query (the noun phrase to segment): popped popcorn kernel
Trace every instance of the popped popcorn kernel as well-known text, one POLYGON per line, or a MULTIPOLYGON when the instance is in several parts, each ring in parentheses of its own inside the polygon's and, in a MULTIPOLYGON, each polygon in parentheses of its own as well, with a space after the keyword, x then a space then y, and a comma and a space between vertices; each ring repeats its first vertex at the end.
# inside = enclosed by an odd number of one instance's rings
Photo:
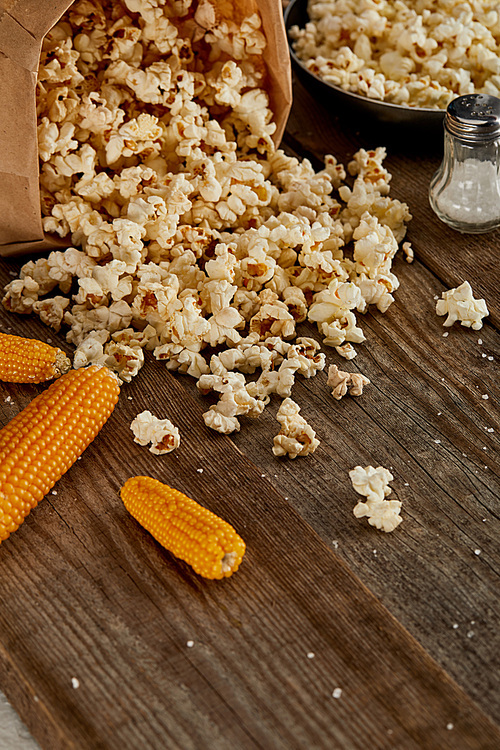
POLYGON ((483 324, 483 318, 489 315, 486 303, 483 299, 474 299, 472 289, 468 281, 464 281, 460 286, 447 291, 443 292, 440 299, 436 302, 436 311, 437 315, 448 315, 443 325, 447 327, 452 326, 456 321, 460 322, 462 326, 469 327, 475 330, 481 329, 483 324))
POLYGON ((277 456, 282 456, 287 455, 292 459, 298 456, 307 456, 314 452, 320 444, 313 429, 299 413, 300 407, 290 398, 285 398, 282 403, 277 413, 276 417, 281 426, 280 434, 276 435, 273 441, 273 453, 277 456))
POLYGON ((366 497, 366 502, 358 502, 352 511, 357 518, 367 517, 369 524, 380 530, 391 532, 403 521, 400 516, 401 502, 385 499, 392 491, 389 484, 394 478, 390 471, 380 466, 376 468, 372 466, 363 467, 357 466, 349 472, 352 485, 356 492, 366 497))
POLYGON ((169 419, 160 419, 152 414, 149 410, 145 410, 136 416, 130 425, 132 431, 134 436, 134 441, 143 446, 150 444, 149 450, 156 455, 163 455, 172 451, 179 447, 180 443, 180 436, 178 428, 174 426, 169 419))

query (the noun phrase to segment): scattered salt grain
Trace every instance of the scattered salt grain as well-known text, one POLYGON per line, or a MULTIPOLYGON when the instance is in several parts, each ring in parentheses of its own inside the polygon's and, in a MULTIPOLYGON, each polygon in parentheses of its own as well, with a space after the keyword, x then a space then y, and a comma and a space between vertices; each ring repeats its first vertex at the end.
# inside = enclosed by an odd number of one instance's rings
POLYGON ((482 358, 486 358, 488 356, 484 353, 481 354, 482 358))
POLYGON ((333 690, 332 695, 333 698, 338 699, 341 697, 342 693, 342 689, 339 687, 338 687, 333 690))
POLYGON ((434 441, 436 444, 440 444, 441 442, 441 440, 439 439, 435 439, 434 441))
POLYGON ((189 648, 192 648, 194 646, 194 642, 193 640, 189 640, 186 642, 186 646, 189 648))
POLYGON ((489 395, 487 394, 482 394, 481 398, 485 400, 488 400, 489 399, 489 395))
POLYGON ((339 542, 337 540, 333 540, 331 543, 334 549, 338 549, 339 545, 339 542))
POLYGON ((450 332, 446 332, 442 334, 442 337, 448 337, 449 333, 450 332))
POLYGON ((483 344, 483 341, 480 337, 478 340, 478 344, 481 345, 483 344))
POLYGON ((80 684, 78 679, 76 677, 72 677, 71 679, 72 687, 75 689, 79 688, 80 684))
POLYGON ((494 359, 494 357, 493 356, 489 356, 487 357, 488 361, 493 361, 494 359))
POLYGON ((479 556, 481 553, 481 549, 475 549, 474 552, 475 555, 479 556))
POLYGON ((307 658, 309 659, 313 659, 315 656, 314 652, 308 652, 307 654, 307 658))
POLYGON ((201 474, 201 472, 202 474, 204 470, 203 468, 199 468, 198 467, 197 472, 201 474))
POLYGON ((56 490, 52 490, 51 494, 53 495, 57 495, 58 494, 56 490))
POLYGON ((454 623, 452 626, 453 629, 457 629, 459 628, 459 624, 458 623, 454 623))
POLYGON ((468 638, 472 638, 474 635, 474 631, 471 630, 467 632, 467 636, 468 638))
POLYGON ((446 726, 447 731, 448 730, 452 730, 454 727, 453 723, 449 722, 446 726))

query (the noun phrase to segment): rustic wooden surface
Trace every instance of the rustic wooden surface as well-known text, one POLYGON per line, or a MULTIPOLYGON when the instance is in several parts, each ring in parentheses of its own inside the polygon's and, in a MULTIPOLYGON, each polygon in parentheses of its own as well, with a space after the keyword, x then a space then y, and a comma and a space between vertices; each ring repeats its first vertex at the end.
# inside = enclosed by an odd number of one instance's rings
MULTIPOLYGON (((499 518, 498 275, 499 231, 485 236, 463 236, 448 229, 434 217, 427 204, 428 181, 439 162, 439 147, 429 142, 385 143, 332 116, 297 83, 285 141, 288 148, 316 160, 331 151, 345 164, 360 146, 387 145, 393 195, 408 203, 413 216, 408 233, 417 257, 411 265, 399 256, 394 266, 401 283, 389 312, 359 316, 367 340, 348 364, 327 348, 327 361, 361 371, 372 380, 362 397, 334 401, 326 385, 326 371, 296 384, 293 395, 322 442, 315 454, 305 459, 277 460, 271 450, 277 404, 272 403, 257 421, 243 422, 241 433, 228 437, 209 432, 200 418, 207 405, 187 377, 174 377, 150 357, 134 383, 124 387, 120 403, 97 439, 13 536, 0 546, 0 685, 43 749, 126 749, 325 748, 467 749, 494 750, 500 747, 499 518), (124 480, 143 472, 175 485, 230 521, 247 541, 248 552, 238 573, 223 582, 205 582, 168 554, 126 514, 117 493, 124 480), (351 514, 357 499, 347 475, 352 466, 371 463, 392 469, 393 497, 402 501, 404 521, 392 535, 378 532, 351 514), (434 315, 435 295, 467 279, 492 313, 479 333, 455 325, 444 338, 443 319, 434 315), (129 424, 137 413, 148 408, 171 418, 183 437, 179 450, 159 459, 133 442, 129 424)), ((22 409, 42 387, 0 384, 0 425, 22 409)), ((51 339, 70 352, 70 347, 35 319, 0 312, 0 330, 51 339)), ((18 271, 19 261, 0 261, 0 283, 5 284, 18 271)))

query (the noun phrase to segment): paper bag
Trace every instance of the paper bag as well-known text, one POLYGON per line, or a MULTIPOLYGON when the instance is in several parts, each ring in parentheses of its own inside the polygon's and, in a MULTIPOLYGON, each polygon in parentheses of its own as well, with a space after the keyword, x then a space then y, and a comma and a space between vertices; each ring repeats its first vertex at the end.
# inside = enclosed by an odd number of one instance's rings
MULTIPOLYGON (((73 0, 0 0, 0 256, 12 256, 39 252, 68 246, 67 241, 43 232, 40 205, 37 136, 36 101, 36 86, 38 66, 43 38, 71 4, 73 0)), ((212 0, 212 10, 214 21, 224 17, 238 19, 257 9, 260 13, 267 42, 264 58, 268 73, 268 93, 277 128, 273 137, 276 144, 280 143, 291 105, 291 68, 282 10, 281 0, 212 0)), ((201 0, 201 4, 210 12, 210 0, 201 0)))

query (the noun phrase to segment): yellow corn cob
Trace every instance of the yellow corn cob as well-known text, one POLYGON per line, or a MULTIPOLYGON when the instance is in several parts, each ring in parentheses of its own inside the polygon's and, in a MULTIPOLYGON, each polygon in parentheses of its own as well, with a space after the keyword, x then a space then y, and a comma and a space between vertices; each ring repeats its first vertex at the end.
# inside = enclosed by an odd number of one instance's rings
POLYGON ((87 368, 70 371, 55 381, 7 424, 0 432, 0 543, 20 526, 24 519, 76 460, 96 436, 113 410, 119 396, 119 386, 116 378, 106 367, 92 366, 87 368))
POLYGON ((161 544, 174 555, 187 563, 201 576, 211 579, 221 579, 229 576, 238 569, 245 551, 245 543, 231 525, 181 492, 166 485, 150 477, 139 476, 128 479, 121 489, 121 497, 127 510, 161 544))
POLYGON ((26 338, 8 334, 0 333, 0 380, 7 382, 32 383, 40 383, 58 377, 70 369, 71 363, 62 350, 39 340, 26 338))

